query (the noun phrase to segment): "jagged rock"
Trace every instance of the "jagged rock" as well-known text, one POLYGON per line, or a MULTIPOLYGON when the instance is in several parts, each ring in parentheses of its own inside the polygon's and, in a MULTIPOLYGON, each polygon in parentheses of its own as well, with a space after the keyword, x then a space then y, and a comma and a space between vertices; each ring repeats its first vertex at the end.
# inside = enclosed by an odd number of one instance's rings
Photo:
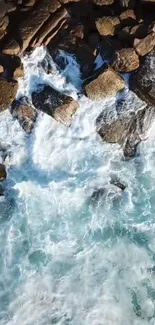
POLYGON ((59 93, 58 91, 54 89, 49 86, 45 86, 43 90, 39 92, 33 92, 32 95, 32 100, 34 107, 46 113, 54 118, 59 122, 68 126, 70 126, 73 114, 74 114, 78 107, 78 103, 72 98, 63 94, 59 93))
POLYGON ((4 165, 2 164, 0 164, 0 181, 4 181, 7 177, 6 169, 4 165))
POLYGON ((85 86, 85 90, 87 97, 91 99, 92 100, 99 100, 116 95, 117 92, 124 89, 125 85, 125 83, 124 79, 117 74, 111 67, 105 64, 101 69, 99 69, 93 77, 92 80, 88 80, 86 85, 85 86))
POLYGON ((110 17, 105 17, 99 18, 96 22, 96 27, 98 31, 101 36, 111 36, 115 35, 115 33, 120 26, 120 19, 118 17, 108 16, 110 17))
POLYGON ((1 81, 0 79, 0 111, 4 110, 8 108, 14 99, 15 98, 18 86, 18 84, 17 83, 9 82, 6 80, 2 79, 1 81))
POLYGON ((135 39, 134 43, 134 47, 137 53, 141 56, 145 56, 147 54, 154 48, 155 44, 155 33, 153 32, 152 32, 143 39, 135 39))
POLYGON ((66 22, 66 18, 70 15, 68 15, 68 11, 64 8, 62 8, 61 10, 54 15, 52 15, 39 31, 34 40, 32 45, 30 46, 38 46, 42 44, 48 44, 47 39, 51 40, 53 34, 53 38, 56 35, 59 29, 59 23, 61 26, 61 20, 63 23, 66 22))
POLYGON ((105 6, 112 5, 114 2, 114 0, 93 0, 93 3, 100 6, 105 6))
POLYGON ((125 48, 118 51, 115 54, 115 55, 114 59, 112 63, 112 66, 116 71, 121 72, 131 72, 135 70, 139 67, 139 57, 136 53, 134 49, 135 48, 125 48))
POLYGON ((136 73, 130 77, 129 84, 130 89, 136 93, 140 98, 150 105, 155 105, 155 73, 154 75, 155 67, 155 52, 154 50, 146 56, 143 60, 140 67, 136 73))
POLYGON ((24 3, 24 5, 29 7, 34 6, 34 4, 38 1, 36 0, 26 0, 24 3))
POLYGON ((121 13, 120 18, 122 24, 126 26, 127 25, 134 25, 136 22, 136 16, 133 10, 131 9, 129 9, 121 13))
POLYGON ((1 31, 5 31, 9 23, 9 18, 7 15, 3 17, 0 23, 0 29, 1 31))
POLYGON ((134 26, 127 26, 123 28, 123 29, 118 32, 118 37, 120 40, 122 42, 131 45, 129 46, 133 45, 134 40, 135 38, 139 38, 141 39, 147 36, 148 34, 148 26, 142 23, 134 26))
POLYGON ((53 0, 55 1, 50 1, 49 5, 49 9, 48 9, 50 13, 53 13, 61 7, 61 5, 59 1, 57 0, 53 0))
POLYGON ((9 1, 6 1, 7 5, 7 11, 8 13, 11 12, 15 11, 17 7, 15 2, 11 0, 7 0, 9 1))
POLYGON ((98 201, 102 199, 106 194, 106 192, 107 192, 105 188, 100 188, 95 190, 94 191, 92 195, 91 194, 90 200, 94 203, 98 203, 98 201))
POLYGON ((32 130, 38 114, 37 113, 35 109, 27 103, 23 101, 23 104, 21 101, 15 100, 14 100, 11 106, 11 113, 13 117, 17 119, 19 123, 26 133, 30 134, 32 130))
POLYGON ((155 117, 155 111, 154 107, 150 106, 150 107, 144 102, 137 97, 134 93, 128 92, 126 96, 123 99, 117 100, 115 104, 113 105, 109 103, 104 110, 97 119, 96 123, 97 127, 97 131, 103 140, 112 143, 119 143, 123 148, 124 155, 127 157, 133 157, 136 152, 136 148, 140 141, 146 138, 149 128, 155 117))

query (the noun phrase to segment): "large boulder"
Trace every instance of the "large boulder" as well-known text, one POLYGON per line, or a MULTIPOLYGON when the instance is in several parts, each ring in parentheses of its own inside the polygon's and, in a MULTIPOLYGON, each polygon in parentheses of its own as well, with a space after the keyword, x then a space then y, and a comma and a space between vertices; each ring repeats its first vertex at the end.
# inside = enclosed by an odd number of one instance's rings
POLYGON ((56 120, 67 126, 70 126, 71 124, 73 114, 75 113, 78 107, 78 103, 71 97, 60 93, 56 90, 52 88, 49 86, 45 86, 41 91, 35 92, 32 93, 32 100, 34 107, 46 113, 51 116, 56 120))
POLYGON ((117 17, 112 16, 106 17, 107 16, 97 19, 96 23, 96 27, 98 31, 101 36, 111 36, 115 35, 116 32, 120 26, 120 19, 117 17))
POLYGON ((124 156, 129 157, 133 157, 136 152, 136 148, 140 141, 146 138, 149 128, 155 117, 155 110, 153 106, 149 106, 144 102, 138 98, 135 94, 130 91, 128 91, 125 97, 116 101, 116 103, 107 105, 103 112, 98 116, 96 123, 97 131, 103 140, 112 143, 118 143, 123 147, 124 156))
POLYGON ((144 56, 150 52, 155 46, 155 32, 153 32, 151 33, 144 38, 142 39, 135 39, 134 43, 134 47, 136 51, 140 56, 144 56))
POLYGON ((155 70, 155 52, 154 50, 146 56, 143 60, 140 67, 137 72, 130 77, 129 84, 130 89, 136 93, 140 98, 150 105, 155 105, 155 76, 154 72, 155 70))
POLYGON ((102 68, 96 71, 96 74, 91 78, 93 79, 88 79, 88 80, 84 86, 87 97, 91 99, 92 100, 99 100, 116 95, 117 92, 123 90, 125 86, 125 82, 123 78, 118 75, 111 67, 106 64, 102 67, 102 68))
POLYGON ((0 181, 4 181, 7 177, 6 169, 4 165, 2 164, 0 164, 0 181))
POLYGON ((11 113, 14 118, 16 118, 21 126, 27 134, 31 133, 32 130, 38 114, 37 113, 35 109, 25 100, 25 101, 14 100, 11 106, 11 113))
POLYGON ((112 63, 112 66, 116 71, 121 72, 125 72, 125 73, 134 71, 135 70, 139 67, 139 57, 136 53, 134 49, 135 48, 125 48, 118 51, 115 54, 115 55, 114 59, 112 63))
POLYGON ((14 99, 15 98, 18 86, 18 84, 14 82, 9 82, 6 80, 2 79, 1 81, 0 79, 0 111, 2 111, 8 108, 10 108, 9 107, 14 99))

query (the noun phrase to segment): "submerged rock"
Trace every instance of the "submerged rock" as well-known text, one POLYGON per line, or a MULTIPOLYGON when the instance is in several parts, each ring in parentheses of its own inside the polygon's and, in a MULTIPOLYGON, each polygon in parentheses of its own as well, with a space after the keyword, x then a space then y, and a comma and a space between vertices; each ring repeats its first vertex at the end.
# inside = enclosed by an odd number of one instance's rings
POLYGON ((32 100, 34 107, 46 113, 54 118, 59 122, 66 125, 66 126, 70 126, 72 119, 73 114, 75 113, 79 105, 78 104, 72 97, 59 93, 58 91, 54 89, 49 86, 45 86, 44 89, 39 92, 33 92, 32 95, 32 100))
POLYGON ((88 79, 85 86, 85 90, 87 97, 91 99, 92 100, 99 100, 116 95, 117 92, 124 89, 125 85, 125 83, 124 79, 117 74, 110 66, 106 65, 104 65, 101 69, 97 70, 95 74, 92 79, 94 80, 92 80, 88 79))
POLYGON ((4 181, 7 177, 7 174, 5 166, 2 164, 0 164, 0 181, 4 181))
POLYGON ((126 189, 126 185, 122 183, 119 179, 115 178, 113 178, 110 180, 110 184, 111 184, 119 188, 123 191, 126 189))
POLYGON ((90 200, 94 203, 98 202, 99 200, 103 198, 106 194, 106 189, 104 188, 100 188, 95 190, 94 191, 92 195, 91 194, 90 200))
POLYGON ((124 156, 129 157, 133 157, 136 152, 136 148, 140 141, 146 138, 147 132, 149 128, 155 117, 155 111, 153 107, 149 107, 132 92, 128 92, 126 97, 117 101, 115 104, 109 104, 99 116, 96 122, 97 127, 97 131, 103 140, 112 143, 119 143, 123 148, 124 156))
POLYGON ((0 111, 2 111, 8 108, 10 108, 9 107, 14 99, 15 98, 18 86, 19 85, 15 82, 8 82, 7 80, 1 79, 0 82, 0 111))

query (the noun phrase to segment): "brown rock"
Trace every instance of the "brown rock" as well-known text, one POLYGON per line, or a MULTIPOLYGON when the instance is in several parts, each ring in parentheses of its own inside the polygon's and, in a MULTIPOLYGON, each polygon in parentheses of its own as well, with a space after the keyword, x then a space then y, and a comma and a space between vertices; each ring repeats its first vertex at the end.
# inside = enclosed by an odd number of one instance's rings
POLYGON ((4 165, 2 164, 0 164, 0 181, 4 181, 7 177, 6 169, 4 165))
POLYGON ((24 71, 22 63, 20 66, 15 69, 13 76, 16 81, 18 78, 23 78, 24 76, 24 71))
POLYGON ((13 39, 10 39, 4 47, 2 52, 5 54, 12 55, 18 55, 20 51, 20 47, 16 40, 12 38, 13 39))
POLYGON ((100 6, 105 6, 108 5, 106 6, 111 5, 114 3, 114 0, 93 0, 93 3, 100 6))
POLYGON ((120 18, 122 24, 126 26, 126 25, 130 24, 129 25, 135 24, 136 20, 136 16, 134 12, 134 10, 130 9, 127 10, 121 13, 120 18))
POLYGON ((4 69, 2 65, 0 65, 0 73, 3 73, 4 71, 4 69))
POLYGON ((0 80, 0 111, 2 111, 8 108, 14 99, 15 98, 18 86, 18 84, 17 83, 9 82, 5 80, 0 80))
POLYGON ((137 53, 141 56, 143 56, 147 54, 154 48, 155 44, 155 34, 153 31, 152 33, 148 35, 143 39, 135 39, 134 43, 134 47, 137 53))
POLYGON ((88 82, 85 86, 85 90, 87 97, 91 99, 92 100, 99 100, 116 95, 117 92, 124 89, 125 85, 125 83, 124 79, 117 74, 111 67, 105 64, 103 67, 96 72, 98 75, 93 77, 93 80, 88 82))
POLYGON ((34 6, 34 4, 39 0, 26 0, 24 3, 24 5, 29 7, 34 6))
POLYGON ((11 12, 15 11, 17 7, 15 2, 13 1, 7 1, 7 12, 11 12))
POLYGON ((72 2, 78 2, 82 0, 60 0, 61 3, 64 4, 72 2))
POLYGON ((74 114, 78 107, 78 103, 72 98, 63 94, 61 94, 56 90, 48 86, 45 86, 43 90, 39 93, 35 92, 32 93, 32 100, 34 107, 48 114, 54 118, 59 122, 66 125, 66 126, 70 126, 72 119, 72 115, 74 114))
MULTIPOLYGON (((52 32, 54 32, 54 37, 57 33, 57 32, 59 29, 59 23, 61 24, 62 19, 63 21, 64 24, 64 20, 63 19, 67 17, 68 15, 67 9, 63 8, 61 10, 54 15, 52 15, 39 31, 36 37, 31 46, 38 46, 44 43, 45 42, 48 35, 49 34, 52 32), (56 28, 57 30, 55 30, 56 28)), ((65 20, 66 22, 66 19, 65 20)))
POLYGON ((96 22, 96 28, 97 28, 99 33, 101 34, 99 35, 106 36, 113 36, 120 25, 120 21, 118 17, 114 17, 110 16, 109 17, 105 17, 99 18, 96 22))
POLYGON ((0 40, 5 36, 6 32, 7 31, 1 30, 0 31, 0 40))
POLYGON ((116 71, 121 72, 126 72, 124 73, 130 72, 136 70, 139 66, 139 57, 136 53, 134 49, 135 48, 125 48, 118 51, 115 54, 115 55, 114 59, 112 63, 112 66, 116 71))
POLYGON ((14 100, 11 107, 11 112, 13 117, 17 119, 19 123, 26 133, 30 134, 32 130, 38 114, 37 113, 35 109, 31 106, 26 103, 27 102, 23 103, 19 101, 15 100, 14 100))
POLYGON ((9 23, 9 17, 8 16, 4 16, 2 20, 1 21, 0 26, 0 30, 1 30, 5 31, 9 23))
POLYGON ((50 1, 49 6, 49 12, 52 13, 53 13, 61 7, 61 5, 59 1, 57 0, 52 0, 54 1, 50 1))

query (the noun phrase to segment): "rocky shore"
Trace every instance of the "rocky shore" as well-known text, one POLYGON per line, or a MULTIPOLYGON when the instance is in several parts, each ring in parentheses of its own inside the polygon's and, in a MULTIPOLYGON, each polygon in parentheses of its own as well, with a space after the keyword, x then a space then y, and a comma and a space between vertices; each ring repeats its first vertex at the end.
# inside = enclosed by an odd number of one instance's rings
MULTIPOLYGON (((33 92, 31 102, 26 97, 15 100, 18 86, 18 78, 24 78, 24 72, 21 61, 21 56, 32 51, 37 47, 42 45, 47 47, 53 59, 59 49, 75 55, 76 59, 80 66, 83 83, 83 92, 92 102, 112 97, 119 93, 124 93, 120 100, 117 96, 114 107, 107 105, 107 109, 98 116, 96 123, 96 130, 103 140, 113 143, 118 143, 123 147, 124 156, 131 157, 135 156, 137 144, 144 138, 154 118, 155 91, 154 86, 155 80, 154 73, 155 47, 155 0, 25 0, 0 0, 0 111, 10 108, 13 117, 17 119, 24 131, 30 134, 40 109, 60 122, 70 127, 72 116, 78 108, 78 104, 73 98, 61 93, 50 87, 45 85, 37 92, 33 92), (95 69, 95 61, 99 53, 105 62, 99 69, 95 69), (130 92, 126 95, 126 84, 125 80, 126 74, 130 74, 129 85, 130 92)), ((0 169, 0 181, 6 179, 5 168, 1 164, 0 169)))

